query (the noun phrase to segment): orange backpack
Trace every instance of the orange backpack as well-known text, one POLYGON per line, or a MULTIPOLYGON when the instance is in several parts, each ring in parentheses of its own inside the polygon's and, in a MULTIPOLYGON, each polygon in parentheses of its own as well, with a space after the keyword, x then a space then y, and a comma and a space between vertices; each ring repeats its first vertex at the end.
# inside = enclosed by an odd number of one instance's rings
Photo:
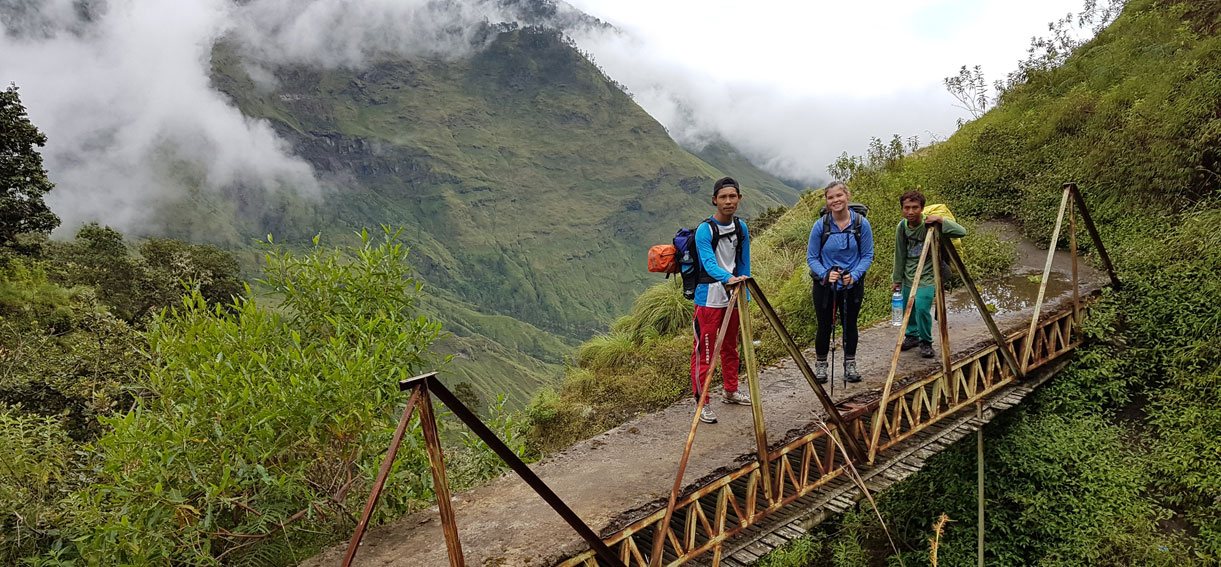
POLYGON ((680 268, 677 248, 672 244, 659 244, 651 247, 648 252, 648 271, 651 272, 671 274, 678 273, 680 268))

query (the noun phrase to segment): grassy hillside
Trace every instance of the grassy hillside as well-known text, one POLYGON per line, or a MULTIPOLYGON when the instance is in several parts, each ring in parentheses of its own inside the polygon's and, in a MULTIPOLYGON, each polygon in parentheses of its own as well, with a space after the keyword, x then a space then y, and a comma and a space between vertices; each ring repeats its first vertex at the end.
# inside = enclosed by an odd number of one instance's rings
MULTIPOLYGON (((1095 342, 1079 351, 1073 364, 1032 402, 989 428, 985 466, 988 475, 987 563, 999 565, 1149 565, 1214 564, 1221 559, 1221 471, 1216 433, 1221 425, 1221 239, 1221 4, 1132 0, 1114 23, 1062 62, 1032 58, 992 111, 965 125, 948 140, 906 156, 870 156, 858 160, 850 180, 856 198, 872 205, 875 227, 896 223, 894 196, 915 186, 967 217, 1008 219, 1019 223, 1029 237, 1047 242, 1064 181, 1078 181, 1126 285, 1095 308, 1089 331, 1095 342)), ((631 314, 582 347, 563 384, 533 402, 531 440, 536 450, 549 451, 686 394, 687 313, 669 286, 660 285, 641 296, 631 314)), ((921 474, 897 486, 883 500, 882 511, 908 565, 928 565, 933 522, 944 512, 953 520, 940 537, 940 564, 967 564, 974 561, 974 445, 947 452, 921 474)), ((804 242, 822 199, 812 192, 759 236, 754 252, 756 274, 792 330, 808 339, 813 330, 803 258, 804 242)), ((870 512, 854 514, 766 564, 788 566, 890 564, 888 541, 870 512)), ((1005 266, 1003 245, 964 239, 975 273, 1005 266)), ((887 283, 884 263, 868 277, 864 319, 883 315, 887 283)), ((890 244, 880 239, 878 258, 888 258, 890 244)))
POLYGON ((493 391, 513 381, 522 392, 554 375, 562 346, 587 337, 626 309, 651 279, 643 267, 647 246, 670 239, 676 226, 692 224, 709 212, 708 195, 713 179, 742 170, 750 199, 743 212, 748 216, 795 200, 797 192, 724 150, 721 162, 736 169, 725 172, 678 147, 660 126, 556 31, 529 26, 499 33, 486 49, 463 61, 387 60, 358 70, 276 67, 274 88, 257 84, 247 73, 240 45, 220 44, 213 54, 214 83, 249 116, 268 120, 317 171, 329 188, 319 203, 286 195, 233 195, 166 211, 164 226, 152 229, 186 238, 225 239, 237 247, 248 237, 272 230, 294 241, 318 231, 342 235, 358 227, 387 223, 403 227, 422 278, 442 297, 437 314, 466 339, 454 366, 493 391), (473 347, 507 363, 473 365, 462 353, 473 347), (525 325, 501 324, 483 334, 497 317, 512 318, 525 325))
MULTIPOLYGON (((946 140, 878 174, 856 181, 870 191, 919 184, 937 189, 963 209, 978 215, 1011 217, 1033 238, 1048 240, 1063 181, 1078 181, 1126 286, 1095 307, 1089 329, 1094 343, 1079 350, 1071 366, 1029 403, 988 428, 985 463, 988 476, 987 563, 991 565, 1212 565, 1221 560, 1221 452, 1216 435, 1221 425, 1221 249, 1221 37, 1221 5, 1216 3, 1131 0, 1116 21, 1058 65, 1033 64, 1000 98, 999 105, 946 140)), ((940 537, 940 562, 952 566, 975 561, 975 459, 973 442, 934 458, 924 472, 895 487, 881 501, 885 518, 908 565, 926 565, 933 522, 944 512, 953 520, 940 537)), ((889 543, 870 512, 851 516, 800 544, 802 559, 778 557, 768 565, 851 565, 882 561, 889 543)))

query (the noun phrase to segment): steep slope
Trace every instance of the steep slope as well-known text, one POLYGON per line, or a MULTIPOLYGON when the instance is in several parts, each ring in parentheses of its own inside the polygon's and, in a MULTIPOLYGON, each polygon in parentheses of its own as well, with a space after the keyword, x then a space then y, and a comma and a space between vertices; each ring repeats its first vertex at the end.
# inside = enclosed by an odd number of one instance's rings
POLYGON ((762 170, 752 163, 726 140, 718 139, 706 144, 702 149, 692 152, 698 157, 719 170, 733 172, 734 177, 744 184, 757 189, 764 195, 787 204, 794 204, 793 193, 803 188, 793 183, 788 183, 762 170))
MULTIPOLYGON (((477 334, 504 348, 498 356, 516 358, 511 366, 556 369, 560 347, 588 336, 629 307, 633 297, 655 278, 643 269, 644 252, 650 244, 669 240, 674 228, 708 215, 707 194, 714 178, 737 171, 723 171, 680 148, 663 129, 557 31, 545 28, 504 26, 487 46, 466 60, 387 60, 359 69, 324 69, 296 66, 269 66, 275 83, 255 82, 240 44, 222 43, 213 52, 214 83, 249 117, 267 120, 313 166, 331 189, 316 204, 296 197, 234 194, 225 200, 168 212, 163 230, 193 238, 224 236, 235 241, 270 230, 297 239, 320 229, 333 235, 380 223, 403 226, 422 277, 435 289, 465 304, 465 310, 439 309, 442 318, 474 340, 477 334), (468 323, 475 311, 485 316, 506 316, 528 324, 501 328, 500 337, 486 337, 468 323), (212 220, 200 218, 211 207, 212 220)), ((796 191, 753 167, 744 167, 747 216, 796 200, 796 191)))

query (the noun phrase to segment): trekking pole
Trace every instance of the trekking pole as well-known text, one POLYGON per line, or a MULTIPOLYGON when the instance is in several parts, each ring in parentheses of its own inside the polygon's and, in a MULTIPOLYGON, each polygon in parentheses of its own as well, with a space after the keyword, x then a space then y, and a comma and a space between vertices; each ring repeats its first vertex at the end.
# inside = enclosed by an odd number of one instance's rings
MULTIPOLYGON (((836 318, 838 305, 838 296, 837 289, 839 282, 831 283, 831 297, 832 301, 831 310, 830 365, 829 372, 830 396, 834 397, 834 381, 835 353, 837 349, 835 342, 835 337, 837 326, 836 318)), ((833 267, 831 271, 839 273, 842 278, 842 270, 838 267, 833 267)))

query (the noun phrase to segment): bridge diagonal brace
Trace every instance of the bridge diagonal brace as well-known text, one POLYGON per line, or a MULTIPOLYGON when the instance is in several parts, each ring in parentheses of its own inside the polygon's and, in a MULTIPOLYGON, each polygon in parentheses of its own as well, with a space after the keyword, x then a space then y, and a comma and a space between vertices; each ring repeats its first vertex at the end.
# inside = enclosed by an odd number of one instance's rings
POLYGON ((1102 241, 1100 234, 1090 214, 1078 185, 1074 182, 1064 183, 1064 189, 1070 192, 1075 202, 1078 211, 1094 245, 1097 249, 1114 289, 1119 290, 1122 286, 1113 264, 1102 241))
MULTIPOLYGON (((423 380, 427 382, 427 389, 446 405, 454 414, 461 421, 521 478, 590 546, 605 565, 619 567, 625 565, 591 528, 548 487, 544 481, 535 474, 522 459, 508 447, 462 402, 437 379, 435 372, 423 376, 423 380)), ((400 388, 411 387, 410 383, 416 379, 410 379, 400 383, 400 388)))
POLYGON ((771 480, 770 462, 768 456, 767 436, 762 406, 762 397, 758 374, 758 365, 753 342, 754 335, 747 305, 747 294, 739 293, 737 299, 740 325, 739 326, 743 361, 746 368, 746 380, 751 401, 752 417, 755 436, 757 456, 760 467, 765 495, 769 504, 773 504, 776 496, 771 480))
MULTIPOLYGON (((941 224, 937 223, 932 228, 934 240, 932 247, 932 265, 934 273, 935 306, 938 322, 939 342, 943 374, 951 393, 957 393, 956 383, 953 379, 951 360, 951 352, 948 324, 948 315, 946 301, 946 292, 944 278, 949 274, 943 274, 941 268, 942 248, 940 244, 944 241, 941 224)), ((934 387, 934 395, 929 410, 935 412, 939 411, 941 389, 939 385, 934 387)))
POLYGON ((1008 346, 1006 338, 1000 331, 965 264, 951 241, 945 240, 942 244, 942 250, 949 259, 951 264, 963 280, 963 284, 979 311, 990 333, 998 346, 998 350, 1006 364, 1017 378, 1022 379, 1026 376, 1019 364, 1013 351, 1008 346))
POLYGON ((433 482, 435 498, 437 503, 445 542, 451 567, 461 567, 465 565, 457 524, 456 516, 450 494, 440 437, 430 395, 430 385, 439 383, 434 378, 420 382, 415 388, 420 398, 420 420, 433 482))
MULTIPOLYGON (((708 371, 700 380, 700 387, 696 407, 675 478, 662 521, 658 524, 649 560, 649 567, 656 567, 660 565, 670 521, 674 512, 699 423, 701 412, 708 400, 712 376, 719 364, 720 355, 733 314, 738 307, 738 297, 744 287, 736 284, 730 293, 727 310, 722 320, 712 352, 708 371)), ((740 319, 745 314, 739 313, 740 319)))
POLYGON ((830 420, 839 431, 843 432, 843 439, 849 454, 854 462, 860 462, 865 458, 865 453, 825 389, 817 382, 813 371, 799 348, 785 327, 758 284, 752 277, 745 281, 749 291, 790 355, 794 360, 803 376, 807 381, 822 405, 830 420))
POLYGON ((1024 371, 1028 369, 1035 346, 1035 333, 1039 317, 1041 313, 1058 241, 1070 196, 1073 188, 1069 185, 1065 185, 1051 238, 1049 244, 1048 253, 1030 323, 1021 355, 1021 364, 1024 371))
POLYGON ((374 509, 387 480, 390 469, 396 457, 406 430, 412 416, 414 408, 420 397, 419 389, 414 389, 406 405, 401 418, 393 436, 391 444, 380 468, 374 484, 359 521, 353 534, 341 565, 345 567, 350 566, 358 550, 372 515, 374 509))
POLYGON ((871 464, 875 460, 888 404, 895 379, 902 343, 906 329, 912 315, 919 286, 925 264, 930 255, 931 244, 935 237, 926 233, 915 270, 916 278, 912 283, 906 305, 898 332, 889 370, 883 388, 877 411, 874 418, 868 443, 869 448, 868 460, 871 464))

